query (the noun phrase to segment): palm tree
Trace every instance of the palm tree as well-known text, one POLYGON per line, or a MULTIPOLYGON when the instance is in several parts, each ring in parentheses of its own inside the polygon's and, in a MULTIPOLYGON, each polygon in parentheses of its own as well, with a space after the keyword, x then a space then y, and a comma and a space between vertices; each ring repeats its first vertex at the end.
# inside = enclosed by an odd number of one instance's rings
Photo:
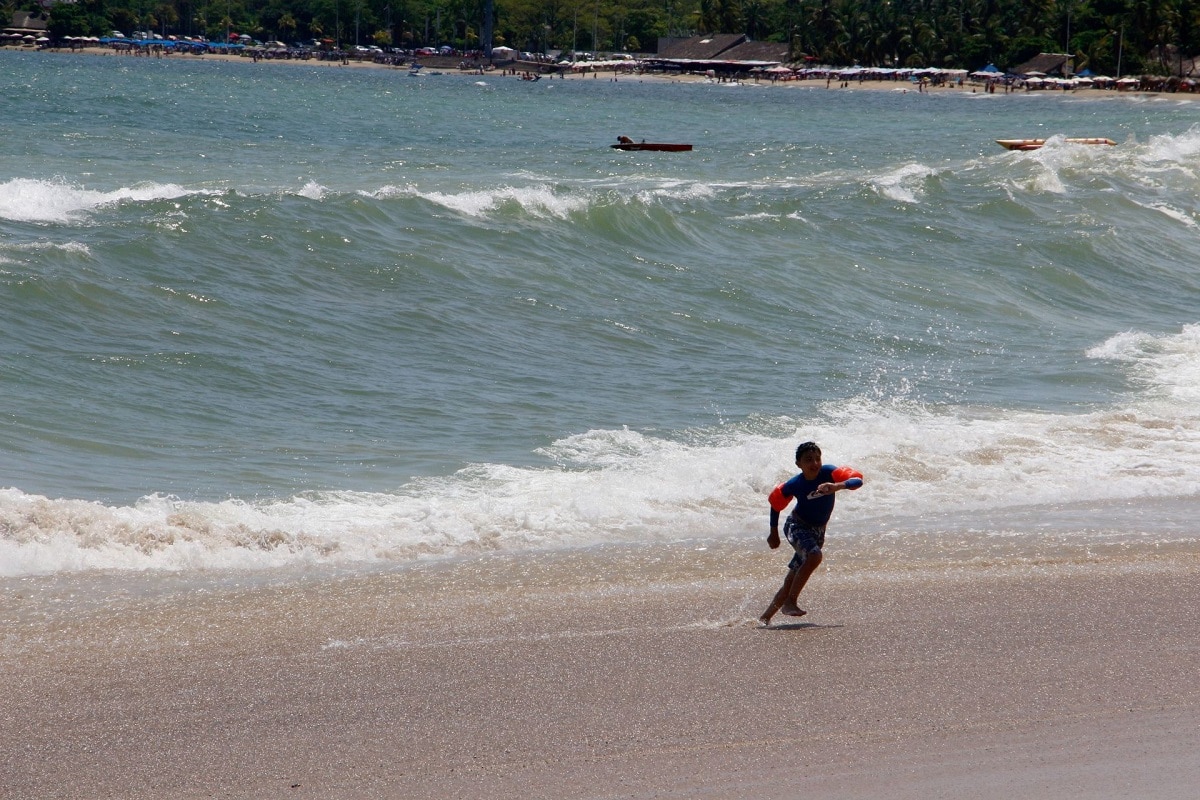
POLYGON ((493 43, 495 12, 494 0, 485 0, 483 7, 483 17, 480 36, 480 48, 486 53, 490 53, 493 43))
POLYGON ((1175 49, 1176 63, 1176 74, 1180 77, 1184 77, 1184 60, 1194 54, 1200 20, 1198 14, 1200 10, 1194 0, 1175 0, 1172 7, 1171 20, 1173 28, 1172 43, 1175 49))
POLYGON ((277 23, 278 28, 277 35, 289 41, 294 39, 295 32, 298 24, 291 12, 285 12, 279 19, 277 23))

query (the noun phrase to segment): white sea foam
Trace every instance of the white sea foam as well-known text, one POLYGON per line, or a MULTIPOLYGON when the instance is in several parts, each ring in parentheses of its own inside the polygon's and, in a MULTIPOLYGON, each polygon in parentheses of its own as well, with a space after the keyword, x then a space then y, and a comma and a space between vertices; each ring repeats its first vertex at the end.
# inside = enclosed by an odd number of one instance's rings
POLYGON ((731 221, 747 221, 770 220, 780 219, 783 215, 776 213, 760 212, 755 213, 735 215, 731 217, 731 221))
POLYGON ((299 196, 314 200, 323 200, 327 192, 327 188, 314 181, 310 180, 300 189, 295 193, 299 196))
POLYGON ((1148 143, 1139 150, 1139 159, 1144 166, 1168 164, 1191 171, 1200 152, 1200 126, 1195 126, 1183 133, 1175 135, 1169 134, 1156 135, 1149 138, 1148 143))
POLYGON ((793 472, 790 453, 799 439, 819 440, 830 462, 851 464, 867 474, 867 487, 839 498, 838 525, 869 529, 872 519, 918 519, 923 512, 1000 514, 1073 503, 1103 503, 1114 499, 1195 497, 1200 471, 1200 325, 1190 325, 1173 335, 1124 332, 1093 348, 1088 356, 1124 362, 1142 388, 1114 407, 1071 413, 932 408, 900 401, 841 401, 816 417, 695 432, 686 439, 657 437, 625 429, 592 431, 563 438, 540 452, 550 466, 537 468, 481 463, 447 477, 417 480, 392 493, 322 493, 269 502, 187 502, 155 495, 129 507, 32 496, 15 489, 0 490, 0 575, 23 575, 95 569, 187 571, 202 568, 263 568, 294 564, 404 563, 418 558, 504 549, 542 549, 619 541, 672 543, 681 539, 742 536, 765 525, 765 495, 793 472))
POLYGON ((707 184, 690 182, 670 182, 658 187, 640 190, 634 195, 638 201, 652 205, 658 198, 666 198, 686 200, 693 200, 708 199, 717 195, 716 187, 707 184))
POLYGON ((525 186, 501 185, 484 189, 473 189, 460 192, 427 191, 415 185, 398 186, 392 185, 361 194, 377 199, 404 197, 418 197, 436 205, 470 217, 481 218, 490 216, 508 206, 515 206, 533 217, 565 219, 572 214, 616 202, 657 206, 665 200, 704 200, 714 198, 721 190, 746 188, 752 184, 735 184, 719 186, 687 181, 660 180, 651 186, 638 185, 638 181, 632 180, 621 183, 580 181, 577 188, 564 190, 538 183, 525 186))
POLYGON ((1071 151, 1065 151, 1056 145, 1062 140, 1060 136, 1051 138, 1044 147, 1031 153, 1029 158, 1038 167, 1029 181, 1028 188, 1034 192, 1061 195, 1068 194, 1068 185, 1061 173, 1065 165, 1071 161, 1071 151))
POLYGON ((1147 387, 1147 401, 1157 405, 1165 401, 1172 407, 1191 416, 1200 412, 1200 407, 1193 407, 1200 399, 1200 324, 1185 325, 1179 334, 1161 336, 1131 331, 1117 335, 1087 352, 1088 357, 1124 361, 1133 365, 1134 377, 1147 387))
POLYGON ((994 154, 992 164, 998 161, 1020 170, 1019 177, 1009 177, 1010 183, 1005 187, 1011 196, 1028 192, 1043 194, 1065 195, 1070 193, 1077 184, 1077 175, 1097 175, 1110 176, 1116 173, 1123 173, 1122 164, 1137 158, 1136 147, 1132 145, 1121 147, 1079 144, 1066 141, 1066 136, 1059 133, 1048 137, 1041 148, 1017 153, 1007 152, 994 154))
POLYGON ((19 222, 70 223, 85 220, 97 209, 126 202, 142 202, 183 197, 191 194, 208 192, 187 189, 179 185, 150 183, 108 191, 88 189, 59 180, 47 180, 16 178, 0 184, 0 218, 19 222))
POLYGON ((591 201, 587 195, 559 193, 549 186, 539 185, 522 187, 502 186, 458 192, 424 191, 413 185, 402 187, 390 186, 362 194, 376 198, 401 197, 419 197, 437 205, 471 217, 484 217, 509 204, 514 204, 533 216, 557 218, 566 218, 572 213, 587 208, 591 201))
POLYGON ((908 203, 918 203, 924 193, 924 183, 931 176, 935 174, 935 170, 923 164, 913 163, 907 164, 871 179, 871 184, 880 195, 899 202, 908 203))
MULTIPOLYGON (((1078 182, 1078 176, 1125 180, 1148 188, 1155 192, 1164 191, 1193 193, 1199 189, 1200 173, 1195 167, 1196 157, 1200 152, 1200 125, 1181 133, 1156 135, 1143 144, 1132 140, 1119 143, 1115 146, 1091 146, 1066 142, 1062 134, 1051 136, 1042 148, 1021 155, 1025 160, 1018 162, 1034 168, 1025 185, 1032 191, 1066 195, 1078 182)), ((1165 204, 1138 203, 1186 222, 1193 221, 1165 204)))

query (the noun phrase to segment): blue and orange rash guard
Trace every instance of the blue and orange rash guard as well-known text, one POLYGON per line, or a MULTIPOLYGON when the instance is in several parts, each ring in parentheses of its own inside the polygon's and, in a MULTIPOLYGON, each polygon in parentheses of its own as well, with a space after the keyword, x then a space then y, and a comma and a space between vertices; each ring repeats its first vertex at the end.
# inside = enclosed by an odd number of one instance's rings
MULTIPOLYGON (((815 480, 807 480, 801 472, 780 486, 784 497, 796 498, 797 502, 791 514, 809 526, 822 527, 826 525, 834 509, 836 493, 831 493, 808 500, 808 495, 822 484, 834 482, 832 474, 836 466, 827 464, 822 466, 815 480)), ((780 511, 772 508, 770 514, 770 523, 773 529, 778 525, 780 511)))

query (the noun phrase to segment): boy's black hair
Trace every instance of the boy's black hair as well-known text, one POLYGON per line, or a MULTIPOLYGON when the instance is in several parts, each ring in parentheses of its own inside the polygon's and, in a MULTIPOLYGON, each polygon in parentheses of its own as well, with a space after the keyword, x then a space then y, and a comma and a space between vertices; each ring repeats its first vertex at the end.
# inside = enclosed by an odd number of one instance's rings
POLYGON ((807 441, 802 443, 797 447, 795 457, 798 462, 802 455, 807 452, 812 451, 821 452, 821 449, 818 444, 812 441, 807 441))

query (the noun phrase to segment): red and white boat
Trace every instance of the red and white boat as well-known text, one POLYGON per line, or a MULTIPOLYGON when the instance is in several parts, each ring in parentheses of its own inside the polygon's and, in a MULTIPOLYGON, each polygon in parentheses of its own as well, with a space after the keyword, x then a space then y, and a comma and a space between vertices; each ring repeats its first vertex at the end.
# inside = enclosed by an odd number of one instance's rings
MULTIPOLYGON (((1026 151, 1039 149, 1046 143, 1047 139, 1001 139, 995 141, 1001 146, 1008 150, 1026 151)), ((1116 146, 1116 141, 1106 138, 1066 138, 1062 141, 1077 144, 1116 146)))

